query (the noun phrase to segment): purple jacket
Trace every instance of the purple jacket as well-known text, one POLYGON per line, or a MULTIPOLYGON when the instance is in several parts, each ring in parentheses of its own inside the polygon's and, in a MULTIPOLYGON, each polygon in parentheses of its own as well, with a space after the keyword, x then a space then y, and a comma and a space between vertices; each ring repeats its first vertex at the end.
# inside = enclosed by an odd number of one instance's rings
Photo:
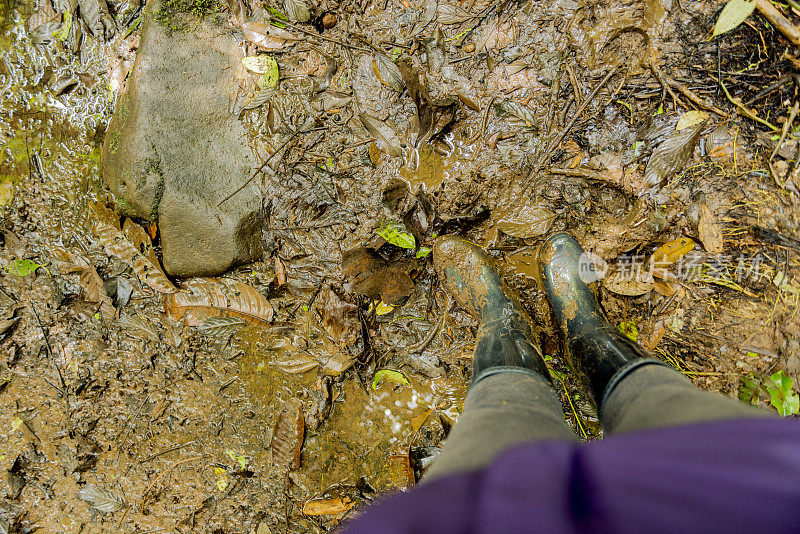
POLYGON ((452 475, 418 486, 409 492, 392 495, 370 507, 344 529, 349 534, 437 533, 495 533, 642 532, 651 533, 730 532, 800 533, 800 421, 762 418, 676 426, 615 436, 588 444, 547 441, 522 445, 502 454, 495 462, 482 470, 452 475))

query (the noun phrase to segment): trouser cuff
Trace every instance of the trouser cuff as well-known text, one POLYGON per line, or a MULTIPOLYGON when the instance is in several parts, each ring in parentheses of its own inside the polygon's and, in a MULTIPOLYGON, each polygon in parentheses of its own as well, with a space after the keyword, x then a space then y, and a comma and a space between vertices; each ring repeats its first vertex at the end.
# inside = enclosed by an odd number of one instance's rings
POLYGON ((607 400, 615 389, 626 377, 639 368, 650 365, 658 365, 673 369, 671 366, 659 360, 649 358, 645 359, 636 359, 626 364, 618 370, 615 373, 609 381, 604 390, 602 397, 598 406, 598 416, 602 422, 603 409, 607 400))
POLYGON ((471 383, 470 388, 474 387, 477 383, 486 378, 493 375, 503 373, 521 373, 533 376, 534 377, 543 381, 549 385, 552 385, 551 381, 544 377, 539 373, 529 368, 517 366, 494 366, 483 370, 476 375, 471 383))

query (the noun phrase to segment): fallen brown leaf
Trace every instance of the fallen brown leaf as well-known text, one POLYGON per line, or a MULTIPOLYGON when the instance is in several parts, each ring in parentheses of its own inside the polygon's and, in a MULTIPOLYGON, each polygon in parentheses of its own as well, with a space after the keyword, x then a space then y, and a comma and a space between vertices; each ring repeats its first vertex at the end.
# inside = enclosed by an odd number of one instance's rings
POLYGON ((707 252, 711 254, 720 254, 723 250, 723 242, 721 226, 716 218, 707 206, 704 203, 700 208, 700 216, 698 228, 698 232, 699 238, 707 252))
POLYGON ((265 326, 271 322, 274 312, 273 308, 267 299, 254 288, 238 281, 229 279, 197 278, 186 283, 182 291, 168 295, 165 302, 165 311, 175 322, 185 317, 189 326, 198 326, 210 317, 224 316, 239 317, 254 325, 265 326))
POLYGON ((355 504, 352 500, 347 497, 338 497, 336 498, 311 500, 305 503, 302 510, 303 514, 308 516, 337 515, 342 514, 350 510, 355 504))
POLYGON ((270 449, 272 453, 272 462, 274 466, 291 470, 296 469, 300 467, 305 428, 302 403, 298 398, 291 398, 284 405, 279 414, 273 429, 272 437, 270 443, 270 449))

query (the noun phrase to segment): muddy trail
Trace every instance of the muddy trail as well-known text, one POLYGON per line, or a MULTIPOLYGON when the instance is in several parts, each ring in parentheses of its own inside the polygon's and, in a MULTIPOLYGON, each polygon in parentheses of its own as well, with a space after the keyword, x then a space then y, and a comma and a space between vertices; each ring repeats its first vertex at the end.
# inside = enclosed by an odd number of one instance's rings
POLYGON ((534 317, 570 425, 586 441, 603 437, 595 413, 562 349, 538 280, 537 246, 550 231, 570 230, 592 254, 597 290, 610 321, 702 387, 796 417, 800 375, 798 229, 800 138, 797 47, 800 6, 759 2, 722 13, 723 3, 658 0, 611 2, 375 0, 262 2, 199 0, 77 0, 0 0, 0 245, 0 532, 324 532, 332 529, 387 492, 408 489, 421 478, 459 415, 470 379, 476 321, 442 290, 432 267, 430 249, 437 235, 459 234, 487 248, 534 317))

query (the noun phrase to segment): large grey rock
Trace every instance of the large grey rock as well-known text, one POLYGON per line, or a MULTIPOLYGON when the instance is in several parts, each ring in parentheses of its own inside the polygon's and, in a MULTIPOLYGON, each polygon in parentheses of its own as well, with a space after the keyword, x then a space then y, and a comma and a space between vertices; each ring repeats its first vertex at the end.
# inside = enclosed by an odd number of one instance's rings
POLYGON ((126 91, 120 98, 106 137, 103 153, 103 175, 124 212, 158 222, 162 243, 164 268, 169 274, 177 276, 196 276, 220 274, 233 266, 257 259, 261 253, 258 213, 261 197, 257 180, 220 205, 221 201, 249 179, 258 165, 250 149, 245 129, 237 117, 229 112, 231 85, 241 56, 236 37, 224 26, 225 22, 208 19, 186 31, 170 32, 154 18, 162 2, 154 0, 147 4, 140 45, 126 91))

